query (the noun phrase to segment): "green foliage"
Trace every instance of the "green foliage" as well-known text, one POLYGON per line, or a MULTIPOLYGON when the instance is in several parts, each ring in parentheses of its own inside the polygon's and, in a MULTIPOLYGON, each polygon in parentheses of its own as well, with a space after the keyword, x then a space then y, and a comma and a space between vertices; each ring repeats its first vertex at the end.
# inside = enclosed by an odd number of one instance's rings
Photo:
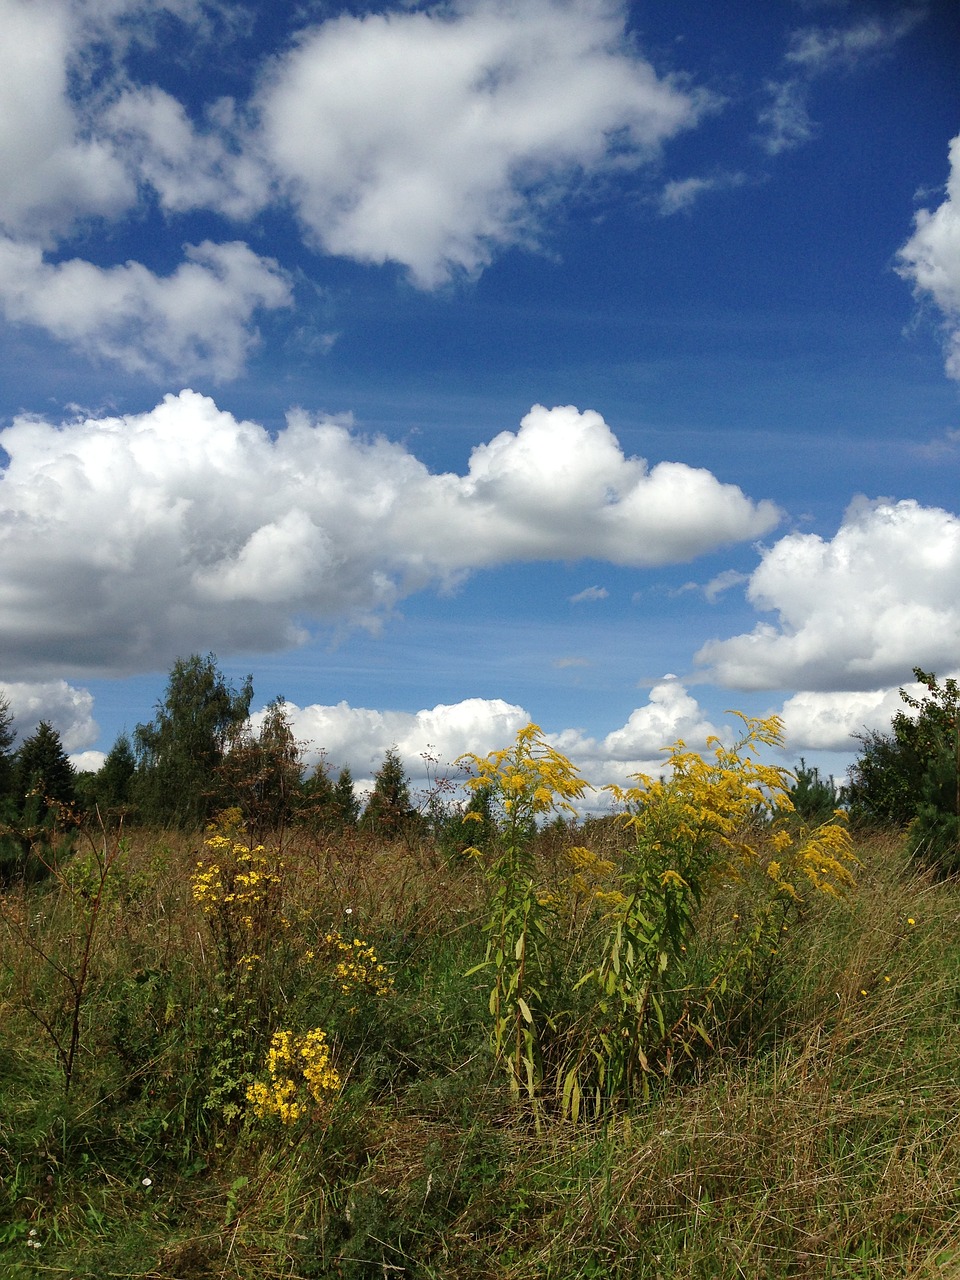
POLYGON ((537 1105, 553 1089, 566 1115, 597 1114, 649 1091, 651 1081, 674 1075, 704 1052, 736 1039, 744 1005, 769 983, 783 930, 797 914, 806 889, 838 897, 852 885, 849 837, 837 820, 811 830, 794 819, 786 771, 761 763, 759 752, 781 744, 779 721, 742 718, 745 732, 733 748, 711 739, 712 759, 686 750, 682 742, 670 747, 665 778, 638 777, 635 788, 610 788, 626 808, 622 819, 635 843, 619 851, 618 864, 578 845, 567 850, 575 872, 553 891, 542 880, 530 823, 570 809, 587 787, 568 760, 546 743, 536 725, 521 731, 513 748, 470 759, 474 788, 488 787, 504 815, 500 846, 483 862, 489 886, 486 967, 495 975, 490 1000, 493 1051, 508 1069, 513 1089, 537 1105), (709 947, 697 949, 698 917, 704 897, 726 879, 749 885, 745 906, 709 947))
POLYGON ((24 740, 16 756, 16 791, 21 813, 33 822, 41 823, 54 806, 69 808, 76 804, 75 773, 63 748, 59 733, 46 721, 41 721, 34 733, 24 740))
POLYGON ((132 807, 137 762, 129 736, 125 733, 121 733, 107 755, 92 784, 93 801, 104 819, 127 813, 132 807))
POLYGON ((850 774, 849 805, 852 820, 861 824, 892 825, 910 828, 909 845, 917 860, 948 874, 960 870, 960 685, 949 677, 942 685, 934 674, 915 667, 914 676, 928 691, 919 699, 900 689, 901 699, 915 714, 900 711, 894 716, 890 734, 873 733, 860 736, 861 752, 850 774))
MULTIPOLYGON (((654 989, 668 1025, 723 955, 743 954, 761 888, 774 891, 764 834, 792 822, 779 870, 810 889, 795 815, 788 811, 734 834, 720 830, 723 807, 695 825, 693 800, 721 796, 713 755, 668 794, 628 804, 640 824, 610 819, 553 829, 520 850, 547 931, 535 944, 544 1088, 534 1127, 484 1050, 492 969, 467 978, 463 970, 489 939, 489 885, 482 870, 503 852, 500 844, 454 869, 433 850, 353 833, 342 840, 298 834, 284 849, 283 890, 252 1003, 231 1003, 210 918, 192 890, 197 858, 193 838, 135 830, 106 875, 90 951, 73 1082, 65 1096, 62 1066, 37 1013, 70 1036, 69 984, 22 935, 73 974, 100 874, 96 849, 83 850, 43 885, 14 885, 0 903, 0 1275, 171 1277, 422 1277, 641 1280, 828 1275, 854 1280, 947 1274, 956 1269, 960 1154, 955 1138, 960 1047, 960 888, 914 875, 894 842, 858 847, 866 872, 844 901, 811 891, 770 950, 737 961, 707 1029, 720 1052, 699 1055, 692 1070, 641 1074, 635 1098, 589 1123, 589 1081, 576 1125, 546 1088, 571 1044, 598 1045, 597 981, 571 988, 600 959, 627 875, 646 875, 651 923, 678 860, 678 841, 701 874, 700 901, 683 894, 691 925, 654 989), (736 1039, 728 1017, 749 993, 763 993, 765 1034, 736 1039), (737 853, 719 835, 763 853, 733 879, 708 867, 737 865, 737 853), (392 995, 378 995, 379 964, 395 979, 392 995), (319 1088, 328 1066, 340 1076, 340 1088, 319 1088), (583 1023, 560 1017, 575 998, 583 1023), (374 963, 371 937, 390 957, 374 963)), ((220 887, 242 951, 260 908, 260 870, 267 903, 278 854, 266 847, 266 866, 244 861, 220 887)), ((225 872, 236 851, 233 838, 202 853, 225 872)), ((654 1015, 641 1044, 655 1066, 660 1032, 654 1015)), ((510 810, 493 806, 505 830, 510 810)))
POLYGON ((394 838, 404 833, 416 815, 411 803, 409 781, 406 775, 397 748, 393 747, 388 750, 381 765, 374 778, 374 788, 367 803, 363 816, 363 824, 365 828, 385 838, 394 838))
POLYGON ((339 774, 331 798, 331 805, 337 827, 342 830, 355 827, 360 820, 360 805, 355 793, 353 780, 350 769, 344 765, 339 774))
POLYGON ((298 814, 302 797, 302 749, 294 734, 284 700, 281 696, 268 705, 258 734, 254 735, 245 724, 234 734, 218 771, 220 800, 227 806, 240 809, 248 836, 253 841, 263 840, 270 834, 280 835, 298 814))
POLYGON ((12 803, 14 787, 14 756, 12 750, 16 737, 13 717, 8 698, 0 691, 0 814, 7 803, 12 803))
POLYGON ((508 1070, 511 1089, 536 1104, 544 1078, 544 1039, 553 1026, 549 1010, 551 999, 547 953, 553 904, 538 886, 533 846, 536 818, 565 811, 573 812, 572 801, 580 798, 589 787, 566 758, 547 743, 538 725, 532 724, 520 731, 513 746, 481 757, 466 755, 459 761, 474 770, 467 786, 484 796, 484 803, 469 816, 481 831, 493 805, 502 811, 501 838, 484 869, 489 889, 486 957, 479 969, 492 969, 493 981, 489 999, 494 1053, 508 1070))
POLYGON ((163 701, 158 703, 153 723, 136 725, 134 740, 138 761, 137 794, 143 818, 146 822, 187 828, 202 824, 220 804, 215 781, 232 736, 238 732, 248 717, 253 691, 249 676, 238 693, 226 681, 218 669, 214 654, 178 659, 171 672, 163 701))
POLYGON ((795 770, 793 783, 788 788, 788 794, 797 818, 808 827, 833 820, 840 801, 833 777, 823 778, 816 766, 808 767, 802 756, 795 770))

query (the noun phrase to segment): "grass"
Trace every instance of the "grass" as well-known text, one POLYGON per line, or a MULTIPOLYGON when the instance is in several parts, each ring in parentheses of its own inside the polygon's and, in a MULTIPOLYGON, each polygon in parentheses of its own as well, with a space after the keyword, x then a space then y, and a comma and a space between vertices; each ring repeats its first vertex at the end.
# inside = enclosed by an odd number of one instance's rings
MULTIPOLYGON (((465 975, 483 956, 483 884, 472 862, 449 861, 428 844, 301 836, 288 841, 284 912, 290 922, 269 956, 270 985, 225 986, 189 884, 199 845, 183 837, 136 832, 112 867, 95 913, 91 905, 98 850, 79 851, 58 880, 6 890, 0 908, 0 1274, 12 1277, 305 1280, 375 1278, 542 1280, 739 1280, 743 1277, 960 1279, 960 886, 915 875, 893 837, 861 841, 859 884, 845 903, 823 899, 785 933, 775 981, 765 987, 762 1011, 684 1076, 656 1085, 649 1098, 577 1126, 547 1109, 536 1120, 515 1103, 488 1047, 487 977, 465 975), (330 1030, 345 1087, 321 1120, 285 1130, 205 1106, 215 1091, 238 1097, 270 1018, 330 1030), (297 948, 333 927, 371 942, 394 976, 388 998, 341 997, 305 979, 297 948), (91 959, 80 1005, 74 1074, 66 1091, 61 1049, 71 1029, 79 960, 89 938, 91 959)), ((561 863, 564 838, 610 852, 610 828, 545 836, 541 855, 548 867, 561 863)), ((701 909, 705 938, 732 906, 720 892, 701 909)))

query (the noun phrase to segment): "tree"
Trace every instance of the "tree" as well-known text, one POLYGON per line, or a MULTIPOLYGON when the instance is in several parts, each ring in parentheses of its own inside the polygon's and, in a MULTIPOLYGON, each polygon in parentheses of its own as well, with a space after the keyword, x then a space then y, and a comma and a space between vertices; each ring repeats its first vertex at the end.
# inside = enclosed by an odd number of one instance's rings
POLYGON ((909 847, 916 858, 950 874, 960 869, 960 684, 952 678, 941 684, 935 675, 914 667, 914 677, 928 691, 918 699, 901 688, 900 697, 915 715, 900 711, 893 717, 890 733, 862 735, 862 753, 852 768, 849 799, 852 818, 909 827, 909 847))
POLYGON ((802 756, 795 771, 795 781, 788 793, 798 818, 807 826, 817 826, 824 822, 833 821, 839 802, 836 787, 832 776, 827 779, 822 778, 816 766, 808 767, 802 756))
POLYGON ((59 733, 46 721, 41 721, 34 733, 23 742, 16 756, 16 791, 21 815, 31 823, 40 824, 52 812, 58 817, 62 811, 71 811, 77 800, 74 771, 63 748, 59 733))
POLYGON ((340 771, 332 792, 331 807, 335 823, 342 829, 356 827, 360 817, 360 805, 355 793, 351 770, 345 766, 340 771))
POLYGON ((13 800, 15 759, 12 748, 16 738, 13 717, 8 698, 0 692, 0 811, 5 803, 13 800))
POLYGON ((367 804, 363 818, 363 825, 381 836, 394 837, 400 834, 414 814, 410 800, 409 781, 406 776, 396 747, 392 747, 387 752, 374 780, 374 789, 367 804))
POLYGON ((237 693, 218 670, 215 654, 178 659, 172 669, 164 699, 158 703, 153 723, 137 725, 133 735, 138 762, 137 788, 143 817, 148 821, 188 827, 202 824, 217 806, 218 772, 231 739, 247 719, 253 694, 252 679, 249 675, 237 693))
POLYGON ((303 765, 301 744, 296 740, 283 696, 268 704, 258 735, 253 735, 246 724, 235 733, 219 769, 223 785, 223 799, 227 805, 239 807, 250 836, 261 842, 269 833, 279 833, 295 815, 300 801, 303 765))
POLYGON ((92 782, 92 800, 104 818, 109 813, 123 812, 132 806, 132 796, 137 765, 136 757, 129 736, 121 732, 92 782))

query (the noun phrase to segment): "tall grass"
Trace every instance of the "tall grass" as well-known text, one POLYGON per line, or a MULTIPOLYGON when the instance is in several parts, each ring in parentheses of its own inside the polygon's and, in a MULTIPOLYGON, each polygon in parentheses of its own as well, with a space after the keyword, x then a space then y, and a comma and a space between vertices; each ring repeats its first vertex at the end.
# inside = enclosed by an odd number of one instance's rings
MULTIPOLYGON (((261 979, 271 1007, 243 1022, 227 1009, 211 935, 191 888, 201 841, 141 831, 117 847, 97 898, 98 854, 80 852, 43 883, 9 888, 0 905, 0 1275, 140 1278, 144 1280, 498 1277, 727 1280, 744 1277, 960 1277, 960 887, 912 873, 897 840, 878 838, 860 844, 858 884, 845 901, 817 900, 783 935, 776 974, 724 1042, 677 1077, 656 1082, 648 1098, 576 1124, 549 1108, 534 1119, 516 1101, 488 1046, 489 977, 468 973, 486 954, 484 881, 475 859, 447 857, 429 843, 294 834, 284 850, 282 919, 261 979), (327 1029, 344 1087, 314 1120, 287 1126, 223 1108, 224 1088, 243 1103, 244 1071, 256 1073, 276 1026, 327 1029), (331 931, 370 943, 393 977, 392 994, 337 993, 302 960, 302 952, 331 931), (68 1079, 59 1042, 76 1015, 77 1045, 68 1079), (78 1010, 72 981, 85 946, 89 955, 78 1010)), ((558 875, 568 844, 615 858, 618 834, 602 823, 542 835, 536 853, 546 878, 558 875)), ((736 910, 736 885, 712 892, 699 909, 703 946, 736 910)))

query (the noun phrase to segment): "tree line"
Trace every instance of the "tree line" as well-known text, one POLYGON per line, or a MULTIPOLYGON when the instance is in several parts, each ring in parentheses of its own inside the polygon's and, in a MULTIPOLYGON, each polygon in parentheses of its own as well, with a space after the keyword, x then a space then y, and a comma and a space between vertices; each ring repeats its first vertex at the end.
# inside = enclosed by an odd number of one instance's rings
POLYGON ((303 746, 295 736, 283 698, 276 698, 268 707, 256 732, 249 721, 253 684, 249 676, 237 690, 223 677, 214 654, 177 659, 152 719, 119 736, 97 772, 75 772, 56 729, 44 720, 15 750, 16 732, 9 702, 0 692, 0 862, 22 861, 26 851, 45 833, 66 833, 90 817, 154 827, 199 828, 224 809, 238 809, 243 826, 257 840, 299 821, 340 831, 359 826, 392 837, 416 817, 407 776, 395 747, 386 752, 365 807, 358 800, 349 766, 332 778, 324 760, 309 773, 304 767, 303 746))
MULTIPOLYGON (((56 730, 44 720, 15 750, 16 732, 9 702, 0 691, 0 866, 21 864, 43 833, 68 830, 90 816, 160 827, 199 828, 225 808, 237 809, 249 834, 259 839, 297 822, 341 830, 360 826, 389 838, 442 819, 443 800, 435 793, 424 814, 413 807, 409 782, 395 747, 385 754, 366 805, 361 807, 348 766, 332 778, 324 760, 308 773, 282 697, 270 703, 257 732, 250 726, 251 677, 236 690, 219 671, 215 654, 177 659, 151 721, 119 736, 98 771, 77 774, 72 767, 56 730)), ((860 746, 846 785, 840 788, 800 760, 791 794, 798 816, 809 825, 828 820, 842 806, 855 826, 905 828, 915 858, 950 874, 960 872, 960 685, 915 667, 914 676, 926 691, 919 699, 900 689, 905 708, 894 716, 889 732, 869 731, 856 736, 860 746)), ((489 825, 485 795, 475 792, 469 803, 484 826, 489 825)))

